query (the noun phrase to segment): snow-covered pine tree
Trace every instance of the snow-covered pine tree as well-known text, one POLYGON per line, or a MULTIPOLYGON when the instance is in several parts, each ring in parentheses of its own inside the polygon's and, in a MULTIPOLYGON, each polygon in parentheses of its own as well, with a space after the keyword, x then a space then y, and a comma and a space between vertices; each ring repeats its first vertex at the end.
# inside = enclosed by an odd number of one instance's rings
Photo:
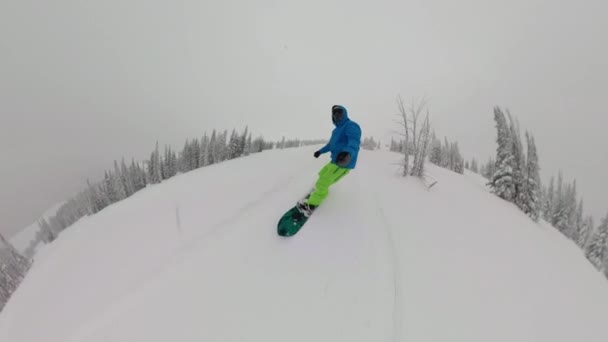
POLYGON ((442 160, 442 148, 441 141, 435 137, 434 137, 431 144, 431 149, 429 159, 430 162, 438 166, 441 166, 442 160))
POLYGON ((171 150, 171 162, 172 174, 175 175, 177 174, 179 170, 178 163, 178 158, 176 152, 173 150, 171 150))
POLYGON ((201 165, 199 158, 200 156, 200 143, 198 139, 199 138, 195 138, 191 143, 189 159, 190 167, 191 170, 194 170, 200 167, 201 165))
POLYGON ((178 167, 179 171, 183 173, 187 172, 191 170, 190 166, 190 162, 189 158, 190 154, 190 144, 189 139, 186 139, 186 140, 183 147, 179 157, 178 167))
POLYGON ((169 146, 165 145, 164 151, 161 160, 161 177, 163 180, 168 179, 172 176, 169 175, 171 174, 170 169, 170 159, 169 146))
MULTIPOLYGON (((252 141, 252 149, 254 153, 255 153, 261 152, 268 149, 272 149, 274 147, 274 143, 267 141, 262 137, 264 136, 259 136, 252 141)), ((286 141, 284 147, 287 148, 289 144, 289 141, 286 141)))
POLYGON ((26 258, 24 258, 8 240, 7 241, 1 233, 0 235, 0 244, 2 248, 6 250, 9 253, 7 254, 8 258, 3 260, 10 262, 15 266, 16 270, 20 272, 24 275, 32 262, 26 258))
POLYGON ((219 133, 217 134, 216 141, 214 148, 214 159, 215 163, 218 163, 223 161, 227 159, 227 131, 223 131, 225 132, 219 133))
POLYGON ((192 171, 192 170, 196 169, 196 161, 194 157, 195 152, 194 141, 190 141, 188 140, 184 149, 184 163, 185 165, 184 172, 192 171))
POLYGON ((154 154, 154 169, 153 179, 154 179, 156 183, 160 183, 162 181, 161 170, 161 157, 159 149, 159 145, 157 141, 156 144, 154 154))
POLYGON ((537 151, 534 139, 535 138, 526 131, 527 151, 527 157, 526 168, 524 174, 526 178, 524 189, 526 193, 523 197, 526 201, 523 206, 528 210, 528 215, 536 221, 539 219, 541 210, 540 191, 541 187, 540 180, 540 169, 538 159, 537 151))
POLYGON ((555 204, 555 179, 553 175, 550 180, 549 186, 546 190, 544 198, 543 207, 543 217, 546 222, 552 223, 554 214, 555 204))
MULTIPOLYGON (((262 151, 264 142, 262 138, 260 137, 256 137, 252 142, 252 152, 254 153, 258 153, 262 151)), ((283 141, 281 145, 282 146, 284 147, 285 146, 285 142, 283 141)))
POLYGON ((461 154, 459 150, 459 147, 457 142, 455 142, 451 144, 451 145, 449 153, 449 159, 450 169, 455 172, 462 174, 464 174, 464 159, 461 154))
POLYGON ((206 131, 201 139, 200 150, 199 162, 200 160, 200 166, 203 167, 209 165, 208 152, 209 154, 209 138, 206 131))
POLYGON ((177 158, 169 145, 165 146, 165 151, 164 156, 162 162, 162 179, 169 179, 177 174, 177 158))
POLYGON ((114 172, 112 175, 112 185, 117 198, 116 202, 122 200, 127 197, 126 192, 122 178, 120 169, 116 160, 114 160, 114 172))
POLYGON ((584 219, 583 228, 584 234, 580 234, 582 248, 586 251, 591 239, 592 234, 594 230, 594 224, 595 222, 593 216, 589 215, 584 219))
POLYGON ((227 158, 229 159, 233 159, 239 156, 240 140, 240 139, 237 135, 236 130, 233 129, 233 130, 230 137, 228 145, 228 153, 227 158))
POLYGON ((586 254, 588 252, 590 245, 596 233, 595 221, 592 215, 587 215, 584 221, 584 224, 586 232, 586 236, 585 241, 582 242, 583 250, 586 254))
POLYGON ((170 147, 168 147, 168 152, 167 159, 168 157, 167 166, 167 170, 169 174, 169 178, 170 178, 176 175, 178 171, 178 164, 176 152, 170 147))
POLYGON ((130 166, 129 169, 130 176, 133 180, 134 187, 136 192, 146 187, 147 183, 146 182, 145 171, 143 171, 139 164, 136 164, 134 159, 133 158, 130 166))
POLYGON ((493 176, 495 172, 495 162, 493 158, 491 157, 490 157, 484 168, 484 170, 482 173, 482 174, 486 179, 491 180, 493 179, 493 176))
POLYGON ((158 183, 162 180, 161 173, 160 157, 159 152, 158 143, 157 141, 155 151, 151 153, 150 158, 148 162, 148 182, 146 183, 154 184, 158 183))
POLYGON ((563 234, 572 240, 576 241, 574 222, 577 220, 575 219, 577 202, 576 195, 576 180, 571 184, 564 184, 563 177, 561 171, 558 176, 558 180, 557 189, 554 195, 555 197, 554 202, 553 213, 551 223, 563 234))
POLYGON ((228 130, 224 130, 224 131, 219 141, 220 151, 220 161, 224 161, 228 159, 228 130))
POLYGON ((25 276, 30 266, 30 261, 17 252, 15 248, 0 233, 0 312, 4 307, 10 297, 17 288, 25 276))
POLYGON ((246 148, 248 135, 249 135, 248 131, 248 127, 247 125, 244 131, 241 135, 239 141, 238 157, 242 156, 246 154, 246 148))
POLYGON ((126 197, 130 196, 135 192, 135 188, 133 183, 133 179, 131 179, 130 174, 126 165, 125 162, 124 158, 122 158, 121 163, 121 168, 120 172, 121 182, 122 182, 126 197))
POLYGON ((472 172, 479 173, 479 166, 477 160, 474 158, 473 158, 470 163, 470 169, 472 172))
POLYGON ((45 218, 41 218, 38 222, 38 224, 40 228, 40 236, 41 240, 45 243, 49 243, 55 240, 56 239, 56 235, 55 233, 48 222, 45 218))
POLYGON ((248 154, 252 153, 252 135, 250 131, 245 145, 245 155, 250 155, 248 154))
MULTIPOLYGON (((577 196, 577 183, 575 179, 572 184, 568 188, 566 196, 566 204, 567 228, 568 236, 574 241, 578 241, 578 231, 579 229, 577 225, 577 207, 578 203, 577 196)), ((582 219, 582 212, 581 217, 582 219)))
POLYGON ((100 190, 99 185, 94 185, 87 179, 87 190, 86 190, 88 197, 89 210, 92 214, 96 213, 100 211, 108 205, 108 200, 104 195, 104 191, 100 190))
POLYGON ((588 230, 585 225, 584 212, 584 202, 582 198, 581 198, 578 204, 576 211, 576 223, 575 221, 576 235, 575 233, 576 238, 575 242, 582 248, 584 249, 584 246, 587 239, 588 230))
POLYGON ((365 137, 362 142, 361 144, 361 148, 368 150, 374 150, 377 148, 377 144, 373 138, 374 137, 365 137))
POLYGON ((586 253, 587 257, 590 261, 597 269, 602 270, 608 251, 608 213, 600 225, 597 229, 594 235, 591 240, 586 253))
POLYGON ((489 185, 490 185, 494 194, 508 201, 512 201, 514 199, 515 191, 513 168, 515 161, 512 149, 513 145, 512 139, 509 127, 507 123, 505 115, 499 107, 495 107, 494 110, 497 132, 497 143, 498 143, 496 160, 495 165, 495 171, 492 177, 489 185))
POLYGON ((513 201, 524 213, 528 214, 530 210, 527 205, 529 201, 527 197, 528 194, 525 188, 527 184, 526 185, 525 165, 526 163, 520 131, 519 124, 507 110, 510 124, 509 128, 511 137, 513 160, 513 180, 514 190, 513 201))
POLYGON ((561 170, 558 174, 557 186, 556 190, 554 194, 554 204, 550 223, 565 235, 567 236, 567 222, 566 195, 566 190, 564 187, 563 175, 562 175, 561 170))
POLYGON ((215 129, 213 129, 211 137, 209 143, 207 157, 208 165, 211 165, 217 162, 217 134, 215 129))
POLYGON ((203 167, 208 165, 207 161, 206 152, 207 152, 208 138, 206 132, 201 138, 200 142, 199 157, 198 156, 199 163, 199 167, 203 167))
POLYGON ((446 168, 450 170, 455 170, 456 166, 456 154, 455 147, 454 143, 450 143, 448 148, 447 151, 447 158, 448 158, 447 162, 447 166, 446 168))
POLYGON ((450 154, 450 145, 448 141, 447 137, 444 137, 444 144, 442 148, 442 156, 441 167, 452 170, 454 166, 450 164, 450 159, 451 161, 450 154))
POLYGON ((109 205, 115 202, 116 195, 113 192, 112 182, 109 174, 107 170, 104 173, 104 177, 100 185, 100 189, 103 193, 104 196, 107 200, 107 204, 109 205))

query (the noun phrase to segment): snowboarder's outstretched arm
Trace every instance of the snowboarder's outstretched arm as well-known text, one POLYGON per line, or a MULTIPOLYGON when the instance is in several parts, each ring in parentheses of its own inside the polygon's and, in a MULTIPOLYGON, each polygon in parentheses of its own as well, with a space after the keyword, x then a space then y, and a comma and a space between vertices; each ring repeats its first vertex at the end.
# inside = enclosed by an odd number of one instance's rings
POLYGON ((319 150, 320 154, 322 154, 326 153, 330 151, 330 145, 329 143, 327 144, 319 150))
POLYGON ((319 150, 314 153, 314 157, 317 158, 321 155, 330 151, 330 145, 329 143, 323 147, 319 150))

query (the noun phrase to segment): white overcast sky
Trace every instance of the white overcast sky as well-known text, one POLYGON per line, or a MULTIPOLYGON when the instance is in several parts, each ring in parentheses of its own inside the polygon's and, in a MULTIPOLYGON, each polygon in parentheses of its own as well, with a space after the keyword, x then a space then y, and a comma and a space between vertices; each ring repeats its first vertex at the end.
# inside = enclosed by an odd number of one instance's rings
POLYGON ((495 151, 492 106, 505 106, 536 136, 544 178, 562 168, 566 178, 576 177, 587 208, 597 218, 608 210, 606 170, 608 159, 606 148, 607 112, 604 100, 608 91, 608 7, 605 1, 512 0, 508 1, 447 0, 395 1, 232 1, 124 0, 80 1, 0 0, 0 232, 10 233, 29 224, 47 208, 82 188, 87 177, 99 178, 104 167, 110 167, 114 158, 146 157, 157 141, 181 146, 186 137, 195 137, 212 128, 245 127, 270 137, 326 138, 332 128, 328 110, 334 103, 344 104, 365 133, 385 139, 391 130, 396 96, 429 98, 431 114, 437 133, 459 141, 465 156, 486 159, 495 151))

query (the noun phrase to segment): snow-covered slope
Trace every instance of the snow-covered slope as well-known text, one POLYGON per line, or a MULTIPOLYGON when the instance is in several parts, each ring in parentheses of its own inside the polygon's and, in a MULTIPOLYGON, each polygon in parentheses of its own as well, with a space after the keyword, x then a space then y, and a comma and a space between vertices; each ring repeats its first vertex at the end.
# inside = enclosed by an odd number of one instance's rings
MULTIPOLYGON (((35 239, 36 233, 40 230, 40 226, 37 221, 31 224, 14 235, 10 240, 11 244, 18 250, 21 252, 25 251, 33 240, 35 239)), ((44 213, 40 218, 48 219, 56 214, 59 209, 65 202, 61 202, 53 206, 44 213)))
POLYGON ((332 189, 331 195, 298 235, 286 239, 275 235, 278 217, 310 188, 323 161, 313 159, 311 148, 266 152, 191 172, 140 192, 134 196, 76 224, 43 252, 23 284, 0 316, 0 341, 22 342, 175 341, 505 341, 606 341, 605 314, 608 303, 608 283, 584 258, 577 248, 552 229, 532 222, 515 208, 490 194, 474 175, 462 176, 429 165, 429 172, 440 181, 430 192, 415 179, 400 179, 395 164, 400 156, 386 152, 362 152, 358 168, 332 189))

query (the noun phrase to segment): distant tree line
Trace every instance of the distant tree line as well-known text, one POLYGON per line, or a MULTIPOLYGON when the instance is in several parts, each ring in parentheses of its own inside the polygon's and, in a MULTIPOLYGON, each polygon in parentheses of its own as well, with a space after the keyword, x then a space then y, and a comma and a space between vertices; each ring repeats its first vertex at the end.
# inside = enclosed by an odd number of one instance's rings
POLYGON ((318 139, 314 140, 308 140, 292 139, 286 140, 284 136, 281 141, 277 142, 276 147, 278 149, 290 148, 306 146, 313 145, 326 144, 327 140, 318 139))
MULTIPOLYGON (((601 224, 595 230, 592 216, 584 214, 584 202, 582 198, 578 199, 576 180, 566 184, 560 171, 557 181, 552 177, 548 187, 542 185, 539 173, 540 169, 538 153, 533 135, 528 132, 525 133, 526 145, 525 151, 522 141, 519 124, 507 110, 506 115, 500 107, 495 107, 494 111, 497 133, 497 147, 496 156, 488 160, 487 164, 481 166, 480 173, 488 179, 492 192, 501 198, 513 203, 521 210, 535 220, 543 219, 552 225, 581 248, 594 266, 608 277, 608 215, 603 219, 601 224)), ((477 168, 476 161, 470 163, 471 168, 477 168)))
MULTIPOLYGON (((465 162, 462 156, 457 142, 449 142, 446 137, 443 143, 436 137, 434 131, 431 135, 431 140, 430 147, 426 153, 429 161, 437 166, 451 170, 458 173, 464 174, 465 162)), ((393 152, 406 153, 406 152, 410 155, 415 154, 412 145, 406 144, 404 140, 396 141, 393 137, 389 145, 389 150, 393 152)))
POLYGON ((472 158, 471 161, 466 161, 465 164, 465 169, 467 169, 475 173, 480 173, 480 169, 483 169, 483 164, 480 168, 478 161, 474 158, 472 158))
POLYGON ((488 179, 492 179, 495 172, 495 161, 493 157, 490 157, 486 163, 486 164, 480 166, 479 171, 479 173, 483 176, 488 179))
POLYGON ((102 210, 106 207, 130 196, 149 185, 159 183, 176 175, 214 164, 270 149, 277 148, 281 149, 311 145, 324 144, 327 140, 317 140, 283 139, 276 143, 266 140, 261 136, 254 138, 246 127, 241 133, 233 129, 230 134, 227 130, 220 132, 214 129, 210 135, 206 133, 200 138, 187 139, 180 152, 176 151, 171 146, 165 146, 162 150, 157 142, 149 158, 142 162, 136 162, 133 158, 128 164, 124 159, 119 162, 114 160, 113 168, 105 171, 103 179, 99 182, 93 183, 87 180, 87 188, 60 207, 56 214, 48 219, 40 219, 38 223, 40 229, 24 253, 28 258, 34 255, 36 247, 42 242, 49 243, 56 239, 59 233, 77 221, 84 216, 94 214, 102 210))
POLYGON ((360 146, 362 149, 369 150, 375 150, 380 149, 381 145, 380 141, 376 142, 373 137, 365 137, 362 141, 360 146))
POLYGON ((17 288, 25 276, 31 265, 31 260, 24 258, 0 233, 0 312, 1 312, 11 296, 17 288))
POLYGON ((157 143, 149 158, 143 162, 137 162, 132 159, 130 163, 114 161, 113 168, 105 171, 103 180, 97 183, 87 182, 87 189, 80 193, 60 207, 55 216, 47 220, 43 218, 39 222, 40 230, 36 239, 32 242, 28 252, 40 241, 47 243, 52 242, 58 235, 62 231, 84 216, 94 214, 114 203, 129 197, 140 190, 151 184, 155 184, 179 174, 232 159, 273 148, 275 143, 265 141, 261 136, 254 139, 246 127, 243 132, 238 133, 234 128, 229 136, 227 131, 220 132, 213 130, 210 136, 206 133, 200 138, 188 139, 179 153, 175 151, 169 146, 165 146, 162 151, 157 143))
POLYGON ((582 249, 589 260, 597 269, 601 271, 608 277, 608 213, 597 228, 591 215, 585 215, 584 210, 584 200, 578 197, 576 179, 569 183, 564 182, 562 172, 558 173, 557 182, 553 176, 547 186, 542 186, 542 218, 549 223, 574 242, 582 249))
POLYGON ((432 137, 431 149, 429 159, 430 162, 436 165, 453 171, 462 174, 464 173, 465 166, 465 162, 460 152, 459 147, 457 142, 449 142, 446 136, 443 143, 433 134, 432 137))
POLYGON ((161 149, 157 143, 149 158, 142 162, 137 162, 133 159, 127 164, 124 159, 119 162, 115 161, 112 169, 105 171, 103 179, 95 183, 88 181, 86 189, 60 207, 56 214, 48 219, 39 219, 40 230, 25 252, 27 256, 33 255, 36 247, 40 242, 49 243, 56 239, 59 233, 84 216, 94 214, 102 210, 109 205, 129 197, 135 193, 151 184, 155 184, 179 174, 232 159, 274 148, 276 144, 261 137, 254 138, 246 127, 243 132, 237 132, 234 128, 230 134, 227 130, 220 132, 214 129, 209 136, 206 132, 201 138, 187 139, 182 149, 178 152, 168 145, 161 149))

